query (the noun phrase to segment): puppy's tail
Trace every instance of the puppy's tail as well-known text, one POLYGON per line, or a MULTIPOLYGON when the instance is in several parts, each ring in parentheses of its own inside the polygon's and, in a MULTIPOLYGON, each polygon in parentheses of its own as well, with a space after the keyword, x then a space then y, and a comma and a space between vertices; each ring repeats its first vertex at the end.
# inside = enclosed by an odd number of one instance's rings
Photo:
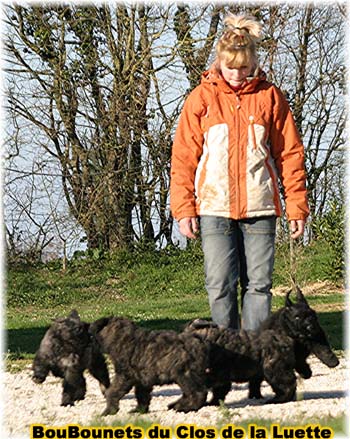
POLYGON ((94 335, 95 336, 109 323, 110 319, 110 317, 106 317, 99 319, 94 322, 91 324, 90 325, 89 330, 90 334, 94 335))

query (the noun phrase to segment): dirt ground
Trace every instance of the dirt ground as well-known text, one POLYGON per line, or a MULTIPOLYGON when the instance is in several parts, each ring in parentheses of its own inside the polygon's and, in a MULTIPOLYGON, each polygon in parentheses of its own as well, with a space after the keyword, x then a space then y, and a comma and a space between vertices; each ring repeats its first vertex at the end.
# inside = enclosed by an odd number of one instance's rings
POLYGON ((18 373, 4 372, 5 397, 4 406, 4 422, 2 438, 29 438, 30 424, 43 424, 48 427, 55 426, 64 426, 68 424, 78 424, 82 426, 117 425, 130 423, 134 426, 147 422, 157 423, 162 426, 174 428, 180 424, 193 424, 197 426, 213 426, 231 424, 238 426, 244 421, 256 419, 265 420, 271 423, 298 422, 302 425, 304 421, 334 418, 345 414, 350 401, 346 395, 347 385, 347 363, 343 357, 339 366, 334 369, 329 369, 313 356, 310 360, 313 376, 308 380, 298 380, 298 400, 283 404, 263 404, 272 393, 269 386, 264 382, 262 392, 264 397, 262 401, 248 400, 247 395, 247 385, 233 385, 225 401, 225 405, 219 408, 206 406, 198 411, 185 414, 166 409, 167 405, 178 398, 181 392, 176 385, 158 387, 154 388, 149 414, 137 415, 128 413, 137 405, 132 392, 124 397, 120 404, 120 410, 117 415, 104 417, 100 416, 105 406, 104 398, 100 392, 97 381, 87 374, 87 397, 72 407, 60 407, 61 380, 50 375, 42 385, 35 384, 31 379, 30 366, 18 373))

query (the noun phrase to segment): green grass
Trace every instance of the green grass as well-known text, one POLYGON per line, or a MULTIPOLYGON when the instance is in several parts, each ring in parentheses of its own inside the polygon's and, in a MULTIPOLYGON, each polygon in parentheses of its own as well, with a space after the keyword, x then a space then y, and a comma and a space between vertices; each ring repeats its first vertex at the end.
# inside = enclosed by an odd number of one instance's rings
MULTIPOLYGON (((123 315, 133 319, 143 326, 154 329, 167 328, 178 330, 189 320, 197 317, 210 318, 207 294, 204 287, 203 258, 199 242, 194 242, 184 251, 170 248, 157 252, 136 250, 132 252, 122 251, 104 258, 86 257, 70 261, 67 271, 63 272, 59 260, 37 267, 25 267, 9 268, 7 276, 7 305, 5 314, 7 331, 5 340, 8 360, 32 358, 42 337, 53 318, 66 315, 75 307, 83 319, 90 321, 106 315, 123 315)), ((343 312, 333 305, 344 302, 344 295, 335 290, 327 294, 315 294, 307 297, 312 307, 322 305, 322 310, 319 314, 321 323, 325 328, 333 347, 338 350, 343 350, 343 312)), ((321 270, 330 256, 322 244, 301 249, 297 277, 302 285, 327 279, 321 270)), ((287 286, 291 284, 288 275, 288 247, 278 245, 275 265, 274 286, 287 286)), ((273 309, 284 305, 284 296, 275 296, 273 300, 273 309)))

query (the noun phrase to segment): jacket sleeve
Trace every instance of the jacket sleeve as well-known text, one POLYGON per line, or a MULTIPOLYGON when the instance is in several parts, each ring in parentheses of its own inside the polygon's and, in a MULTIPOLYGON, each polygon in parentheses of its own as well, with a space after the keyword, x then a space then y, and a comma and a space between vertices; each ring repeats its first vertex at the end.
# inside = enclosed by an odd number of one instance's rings
POLYGON ((304 148, 292 114, 287 101, 282 93, 278 88, 274 87, 273 122, 271 126, 270 137, 272 152, 279 174, 280 179, 284 190, 284 195, 286 206, 286 212, 288 220, 306 219, 309 213, 307 197, 304 148))
POLYGON ((170 195, 170 206, 173 217, 178 220, 185 217, 193 217, 197 216, 195 204, 195 174, 203 149, 204 136, 201 127, 201 118, 204 114, 205 110, 205 104, 201 98, 198 89, 193 90, 186 100, 180 116, 173 143, 172 149, 171 168, 170 195))

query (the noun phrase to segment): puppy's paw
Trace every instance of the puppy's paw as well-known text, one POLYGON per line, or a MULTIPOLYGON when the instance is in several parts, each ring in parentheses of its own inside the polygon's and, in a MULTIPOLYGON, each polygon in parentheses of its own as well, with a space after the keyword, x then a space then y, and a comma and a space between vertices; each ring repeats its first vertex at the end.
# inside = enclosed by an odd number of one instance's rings
POLYGON ((62 406, 74 406, 74 401, 70 400, 62 400, 61 405, 62 406))
POLYGON ((101 416, 105 416, 112 415, 116 414, 118 412, 119 408, 116 408, 108 407, 102 412, 101 416))
POLYGON ((300 375, 303 379, 307 379, 311 378, 312 374, 311 368, 310 370, 306 370, 298 373, 300 374, 300 375))
POLYGON ((44 376, 39 376, 35 375, 32 377, 32 381, 36 383, 37 384, 41 384, 45 381, 46 377, 47 376, 42 377, 44 376))
POLYGON ((144 414, 149 412, 149 408, 144 406, 138 406, 136 407, 129 412, 131 413, 135 413, 144 414))
POLYGON ((173 409, 177 412, 181 412, 186 413, 197 410, 195 408, 189 405, 182 400, 179 400, 174 403, 169 405, 168 408, 169 409, 173 409))
POLYGON ((255 392, 249 392, 248 398, 251 399, 261 399, 263 398, 260 391, 259 392, 253 391, 255 392))
POLYGON ((266 403, 267 404, 275 404, 284 403, 297 400, 296 399, 296 395, 294 394, 295 395, 290 395, 276 396, 267 400, 266 403))
POLYGON ((220 406, 220 403, 223 401, 215 398, 213 398, 211 399, 204 404, 207 406, 220 406))

